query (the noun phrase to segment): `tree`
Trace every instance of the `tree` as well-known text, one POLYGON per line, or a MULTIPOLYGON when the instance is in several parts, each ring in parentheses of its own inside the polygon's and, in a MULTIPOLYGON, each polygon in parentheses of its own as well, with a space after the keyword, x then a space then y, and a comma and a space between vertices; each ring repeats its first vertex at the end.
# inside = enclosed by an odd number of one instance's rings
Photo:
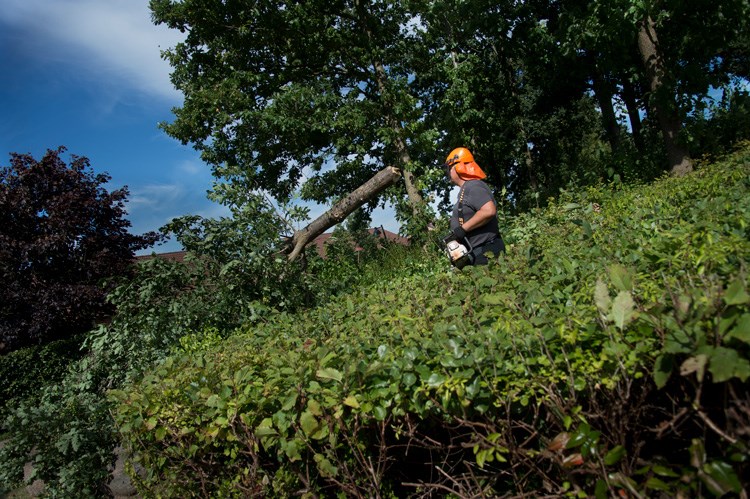
POLYGON ((563 53, 554 37, 553 25, 559 6, 537 5, 544 2, 502 2, 441 0, 429 2, 422 9, 422 23, 414 38, 413 51, 415 75, 414 84, 423 107, 430 110, 425 119, 428 126, 437 132, 438 149, 447 151, 459 144, 470 146, 498 192, 505 190, 515 209, 522 210, 538 204, 574 179, 598 175, 587 172, 580 154, 592 129, 598 125, 597 115, 586 93, 586 82, 582 75, 582 62, 563 53))
MULTIPOLYGON (((197 0, 150 0, 154 22, 186 32, 186 40, 164 54, 173 68, 172 81, 185 98, 172 123, 162 125, 169 135, 198 148, 218 179, 241 192, 264 188, 282 202, 298 191, 303 199, 369 209, 385 199, 396 204, 401 218, 417 218, 425 192, 450 192, 439 169, 428 167, 458 144, 471 147, 499 191, 505 189, 518 210, 536 205, 565 186, 591 182, 615 173, 652 177, 651 165, 668 157, 677 174, 689 168, 689 153, 683 125, 698 101, 731 76, 747 74, 747 0, 680 2, 673 0, 560 1, 414 0, 376 0, 212 2, 197 0), (628 112, 631 135, 619 120, 615 104, 622 101, 628 112), (390 174, 398 174, 397 182, 377 182, 390 174), (661 147, 652 136, 662 131, 661 147), (731 29, 719 29, 731 17, 731 29)), ((347 215, 338 206, 290 237, 290 257, 298 255, 306 242, 347 215)))
POLYGON ((688 149, 679 141, 679 135, 682 129, 682 125, 679 116, 673 88, 668 82, 671 77, 671 73, 666 65, 657 35, 656 25, 653 19, 649 14, 645 14, 639 23, 638 36, 637 36, 639 51, 648 75, 650 89, 654 97, 653 103, 663 136, 672 173, 679 176, 692 171, 692 162, 688 149))
POLYGON ((161 237, 154 233, 137 236, 128 233, 129 221, 124 218, 127 187, 109 192, 102 186, 111 179, 107 174, 93 174, 88 158, 72 155, 69 166, 59 157, 67 149, 60 147, 55 150, 48 150, 39 162, 30 155, 10 154, 10 166, 0 169, 0 274, 3 284, 0 294, 0 354, 25 346, 68 337, 88 330, 112 311, 105 301, 105 289, 100 285, 103 279, 125 273, 132 262, 134 251, 153 245, 161 237))
MULTIPOLYGON (((425 142, 418 124, 422 112, 407 88, 410 71, 403 63, 408 47, 403 36, 411 17, 403 2, 366 2, 359 0, 292 2, 280 0, 262 0, 254 3, 151 0, 154 22, 187 32, 186 40, 165 53, 173 68, 172 81, 185 97, 182 107, 175 110, 175 122, 162 125, 168 134, 186 143, 193 143, 213 169, 214 175, 244 191, 264 188, 282 203, 299 190, 303 199, 326 203, 346 196, 362 185, 370 188, 357 194, 352 209, 365 204, 372 209, 393 181, 379 181, 398 173, 403 181, 387 192, 391 200, 404 207, 403 212, 418 213, 424 205, 417 178, 424 169, 412 160, 412 149, 425 142)), ((318 233, 341 220, 335 213, 327 213, 291 238, 291 258, 299 254, 302 246, 318 233)))
POLYGON ((745 0, 683 2, 674 0, 637 1, 633 0, 597 1, 567 2, 564 14, 563 28, 558 35, 558 40, 570 50, 587 53, 591 59, 589 66, 594 91, 599 99, 605 125, 609 123, 608 137, 613 144, 617 142, 612 125, 611 94, 619 92, 627 108, 631 123, 634 143, 643 153, 643 139, 640 134, 640 119, 636 100, 649 104, 644 110, 656 119, 672 174, 680 175, 692 170, 688 138, 683 127, 687 117, 703 107, 701 102, 709 98, 712 89, 726 87, 734 77, 746 78, 748 18, 750 14, 750 4, 745 0), (643 89, 637 98, 635 91, 639 86, 643 89))

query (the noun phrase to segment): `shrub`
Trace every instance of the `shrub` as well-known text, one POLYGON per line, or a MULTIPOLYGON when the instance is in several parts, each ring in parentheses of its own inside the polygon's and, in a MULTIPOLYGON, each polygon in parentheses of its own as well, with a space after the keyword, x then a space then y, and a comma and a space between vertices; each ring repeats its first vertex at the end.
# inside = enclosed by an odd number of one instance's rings
POLYGON ((15 351, 0 357, 0 379, 4 380, 0 386, 0 399, 3 405, 0 409, 0 421, 9 408, 21 400, 32 396, 45 385, 58 382, 63 378, 70 364, 82 357, 83 353, 81 349, 82 337, 75 337, 49 343, 44 345, 31 347, 15 351))
POLYGON ((509 233, 510 249, 499 264, 453 273, 437 253, 426 272, 392 277, 336 298, 322 307, 298 313, 273 315, 213 348, 190 355, 174 355, 130 387, 112 392, 118 429, 136 459, 148 470, 137 486, 144 494, 169 497, 196 496, 306 495, 399 496, 449 492, 458 496, 515 494, 606 497, 608 493, 665 496, 737 493, 747 485, 748 405, 750 299, 747 282, 750 247, 750 154, 746 151, 681 179, 665 178, 650 185, 593 187, 580 194, 564 193, 545 210, 519 219, 509 233))

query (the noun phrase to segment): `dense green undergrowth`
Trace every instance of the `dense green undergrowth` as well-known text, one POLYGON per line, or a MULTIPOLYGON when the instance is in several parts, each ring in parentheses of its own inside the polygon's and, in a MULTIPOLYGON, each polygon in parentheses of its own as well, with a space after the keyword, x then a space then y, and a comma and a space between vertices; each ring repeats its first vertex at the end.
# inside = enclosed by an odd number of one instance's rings
POLYGON ((4 380, 0 388, 0 422, 10 407, 24 398, 40 389, 46 384, 59 382, 64 376, 69 365, 82 357, 83 353, 81 349, 82 337, 78 336, 68 339, 55 341, 47 344, 18 350, 0 357, 0 380, 4 380))
POLYGON ((452 271, 435 250, 407 271, 339 295, 324 305, 301 312, 271 314, 221 342, 184 348, 128 388, 111 392, 117 426, 134 459, 147 471, 135 479, 145 497, 337 496, 369 497, 519 495, 663 497, 735 494, 748 487, 750 428, 750 298, 747 285, 750 248, 750 149, 741 152, 680 179, 668 178, 643 186, 608 185, 562 195, 546 209, 517 218, 505 232, 509 253, 489 267, 452 271))

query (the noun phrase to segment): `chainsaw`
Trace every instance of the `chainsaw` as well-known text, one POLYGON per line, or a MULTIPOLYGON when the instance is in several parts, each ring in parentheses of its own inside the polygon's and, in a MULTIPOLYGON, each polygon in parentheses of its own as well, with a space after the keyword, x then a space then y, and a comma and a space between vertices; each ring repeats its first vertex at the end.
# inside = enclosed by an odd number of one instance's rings
POLYGON ((450 239, 453 235, 450 234, 442 239, 445 246, 445 250, 452 265, 459 269, 460 269, 473 262, 474 255, 472 254, 473 248, 467 239, 465 239, 466 246, 456 239, 450 239))

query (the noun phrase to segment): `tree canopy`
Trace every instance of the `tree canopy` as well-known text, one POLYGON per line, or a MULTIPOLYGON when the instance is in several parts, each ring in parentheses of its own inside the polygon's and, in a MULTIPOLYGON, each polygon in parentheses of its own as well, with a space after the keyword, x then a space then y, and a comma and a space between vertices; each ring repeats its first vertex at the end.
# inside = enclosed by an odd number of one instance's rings
POLYGON ((0 169, 0 274, 3 284, 0 294, 0 353, 26 346, 68 337, 90 329, 95 321, 103 318, 111 311, 105 300, 105 291, 101 284, 102 279, 123 274, 132 263, 134 251, 151 246, 160 237, 153 233, 136 236, 129 233, 130 222, 124 218, 127 187, 108 192, 103 186, 111 179, 106 173, 94 174, 87 158, 72 155, 69 165, 60 156, 66 149, 61 147, 55 150, 48 150, 41 160, 37 161, 31 155, 11 154, 10 166, 0 169))
MULTIPOLYGON (((153 21, 187 33, 185 41, 164 53, 174 69, 171 80, 186 97, 173 122, 162 125, 170 135, 199 149, 217 177, 240 192, 264 188, 282 201, 298 192, 303 199, 332 204, 391 165, 403 172, 403 181, 358 199, 371 208, 384 199, 394 203, 403 219, 416 216, 425 196, 437 193, 445 202, 449 185, 436 167, 447 152, 458 145, 469 146, 514 211, 535 206, 568 185, 589 183, 616 175, 649 179, 667 170, 680 175, 691 168, 691 157, 702 153, 685 126, 690 116, 700 111, 716 89, 727 88, 747 76, 749 7, 746 0, 719 2, 635 1, 600 2, 536 0, 528 2, 377 0, 216 2, 209 4, 196 0, 151 0, 153 21)), ((337 223, 336 217, 327 217, 323 224, 337 223)))

